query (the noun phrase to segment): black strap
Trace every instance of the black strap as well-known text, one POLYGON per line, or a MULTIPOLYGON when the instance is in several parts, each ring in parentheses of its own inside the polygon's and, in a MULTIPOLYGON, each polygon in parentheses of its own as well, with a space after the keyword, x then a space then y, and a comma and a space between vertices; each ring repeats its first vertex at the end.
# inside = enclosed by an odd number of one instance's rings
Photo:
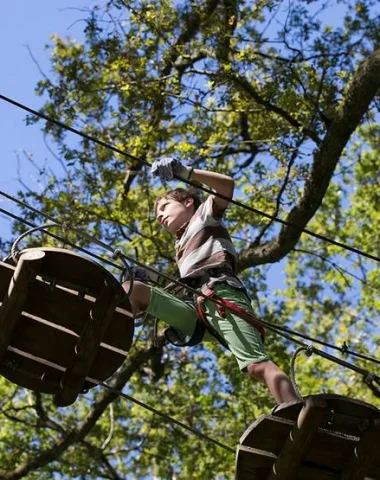
POLYGON ((170 343, 176 346, 182 347, 189 346, 194 346, 200 343, 204 336, 206 328, 201 321, 197 319, 195 328, 193 333, 190 338, 186 341, 186 336, 178 330, 172 327, 167 328, 164 333, 166 340, 170 343))

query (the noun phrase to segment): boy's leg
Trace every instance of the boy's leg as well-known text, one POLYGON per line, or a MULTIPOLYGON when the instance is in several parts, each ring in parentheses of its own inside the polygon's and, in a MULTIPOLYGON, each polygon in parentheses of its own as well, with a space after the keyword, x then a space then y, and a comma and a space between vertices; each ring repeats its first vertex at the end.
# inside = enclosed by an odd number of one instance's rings
MULTIPOLYGON (((172 327, 176 328, 185 335, 192 335, 195 329, 197 317, 195 306, 191 303, 182 300, 160 288, 147 285, 139 281, 134 281, 132 291, 129 296, 132 308, 132 313, 135 315, 141 312, 147 312, 165 322, 172 327)), ((124 282, 123 287, 128 293, 130 285, 129 282, 124 282)))
POLYGON ((276 364, 271 361, 263 361, 265 362, 253 363, 253 362, 247 366, 247 371, 250 376, 265 384, 268 388, 277 403, 291 402, 299 399, 289 379, 286 375, 276 364))
MULTIPOLYGON (((145 311, 149 304, 151 299, 151 287, 139 281, 133 281, 133 288, 129 295, 129 299, 131 304, 133 316, 140 312, 145 311)), ((130 282, 125 282, 123 285, 124 290, 129 293, 130 286, 130 282)))
MULTIPOLYGON (((215 328, 222 334, 229 344, 242 370, 247 370, 250 375, 267 385, 277 403, 288 402, 298 398, 289 380, 284 373, 272 362, 267 357, 258 332, 243 320, 231 314, 225 319, 221 319, 214 305, 209 303, 210 319, 215 328)), ((158 288, 152 287, 136 280, 129 296, 134 316, 139 312, 146 311, 159 318, 186 335, 190 335, 194 332, 197 316, 194 306, 158 288)), ((230 299, 247 310, 247 302, 242 293, 240 300, 235 296, 230 299)), ((218 294, 226 298, 230 292, 220 291, 221 287, 216 287, 218 294)), ((122 286, 129 292, 129 281, 122 286)))
MULTIPOLYGON (((214 303, 208 301, 206 305, 209 320, 212 324, 225 339, 229 345, 231 351, 234 355, 242 371, 247 371, 249 375, 264 383, 267 386, 277 403, 289 402, 298 399, 291 383, 285 374, 270 360, 265 351, 259 332, 245 321, 231 312, 227 312, 227 318, 221 318, 214 303)), ((249 301, 243 291, 224 285, 216 285, 214 289, 220 297, 227 299, 248 311, 254 314, 249 301)))

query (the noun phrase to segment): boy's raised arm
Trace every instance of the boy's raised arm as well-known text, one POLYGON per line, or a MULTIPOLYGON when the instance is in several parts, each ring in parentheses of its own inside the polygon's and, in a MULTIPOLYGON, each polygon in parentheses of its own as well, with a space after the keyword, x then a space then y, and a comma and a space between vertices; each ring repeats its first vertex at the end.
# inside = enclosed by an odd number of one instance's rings
POLYGON ((214 205, 217 210, 224 210, 227 206, 233 195, 235 182, 232 177, 222 174, 206 170, 195 169, 185 166, 175 158, 165 157, 153 163, 151 171, 153 175, 158 176, 163 180, 172 180, 176 176, 185 180, 192 180, 205 185, 209 187, 219 194, 228 198, 224 199, 216 196, 213 197, 214 205))
MULTIPOLYGON (((195 169, 191 172, 189 180, 191 180, 207 185, 217 193, 232 200, 234 189, 235 183, 232 177, 222 174, 210 171, 195 169)), ((229 200, 214 196, 214 199, 213 199, 216 209, 220 210, 224 210, 227 206, 229 204, 229 200)))

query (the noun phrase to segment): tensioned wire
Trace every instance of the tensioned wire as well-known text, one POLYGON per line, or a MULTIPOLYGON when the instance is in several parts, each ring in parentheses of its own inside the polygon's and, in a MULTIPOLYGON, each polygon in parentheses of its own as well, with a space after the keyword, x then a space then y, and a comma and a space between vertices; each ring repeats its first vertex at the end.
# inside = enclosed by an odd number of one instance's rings
MULTIPOLYGON (((113 387, 105 382, 91 377, 86 377, 85 381, 92 384, 95 386, 100 386, 106 389, 115 395, 120 396, 153 413, 167 421, 192 433, 203 440, 208 441, 226 450, 231 453, 235 453, 235 449, 190 426, 151 406, 123 392, 123 391, 113 387)), ((17 371, 31 378, 36 379, 36 378, 40 379, 40 376, 36 374, 19 367, 8 366, 13 370, 17 371)), ((45 380, 48 385, 50 380, 45 380)), ((51 365, 52 368, 58 368, 51 365)))
MULTIPOLYGON (((292 359, 292 382, 298 394, 301 398, 295 379, 294 365, 296 355, 301 349, 305 350, 310 353, 316 353, 322 357, 362 375, 364 381, 375 395, 379 397, 380 394, 378 390, 373 384, 375 381, 380 387, 380 378, 373 373, 328 354, 317 349, 312 345, 307 345, 301 341, 294 338, 275 326, 266 322, 261 319, 256 319, 265 327, 291 341, 301 345, 292 359)), ((102 386, 110 391, 127 399, 168 421, 189 431, 203 440, 206 440, 232 453, 236 452, 233 448, 218 441, 209 436, 170 416, 139 400, 116 389, 104 382, 94 379, 90 379, 93 384, 102 386)), ((160 273, 154 269, 143 264, 117 251, 118 256, 160 275, 164 276, 179 285, 184 286, 179 281, 169 275, 160 273)), ((113 249, 101 241, 76 228, 75 232, 80 235, 98 245, 109 250, 113 249)), ((14 200, 18 203, 22 203, 26 207, 54 222, 58 226, 64 226, 51 217, 35 209, 24 202, 19 201, 6 193, 7 198, 14 200)), ((28 222, 11 213, 12 218, 22 222, 26 223, 30 226, 32 222, 28 222)), ((192 291, 198 295, 204 295, 191 287, 185 286, 188 290, 192 291)), ((54 238, 66 242, 61 236, 54 235, 54 238)), ((42 230, 44 233, 53 236, 49 231, 42 230)), ((2 213, 8 214, 7 210, 1 209, 2 213)), ((70 245, 76 247, 75 243, 70 245)), ((212 298, 208 300, 214 301, 212 298)), ((90 254, 92 253, 85 251, 90 254)))
MULTIPOLYGON (((152 267, 146 265, 131 257, 124 254, 118 249, 113 250, 110 246, 80 229, 67 226, 64 228, 70 228, 79 235, 109 251, 118 254, 112 256, 121 257, 130 262, 153 273, 169 280, 182 288, 184 288, 192 293, 203 297, 207 300, 217 303, 215 300, 206 296, 200 291, 182 283, 174 277, 165 273, 160 272, 152 267)), ((292 342, 297 343, 304 347, 308 347, 304 343, 290 336, 293 335, 309 340, 350 355, 375 363, 380 364, 379 360, 349 350, 345 344, 341 347, 339 347, 294 331, 285 327, 282 327, 266 321, 260 318, 256 320, 266 328, 282 336, 292 342)), ((56 226, 63 227, 64 225, 57 221, 51 216, 0 190, 0 194, 20 205, 54 222, 56 226)), ((370 372, 314 348, 314 352, 325 358, 332 360, 341 365, 345 366, 366 377, 370 372)), ((21 218, 11 213, 11 216, 21 222, 26 222, 21 218)), ((54 238, 66 242, 62 237, 55 235, 54 238)), ((45 234, 52 235, 49 231, 42 230, 45 234)), ((0 209, 1 212, 7 214, 6 210, 0 209)), ((71 246, 77 247, 72 242, 71 246)), ((227 306, 226 310, 231 310, 227 306)), ((86 253, 91 254, 88 250, 86 253)), ((28 225, 32 225, 30 221, 28 225)))
MULTIPOLYGON (((190 185, 206 192, 217 196, 248 210, 270 219, 291 227, 315 237, 370 259, 380 262, 380 258, 367 253, 358 249, 318 234, 309 230, 301 228, 277 217, 266 213, 237 201, 216 193, 210 189, 201 186, 190 181, 185 181, 190 185)), ((0 99, 4 100, 49 122, 55 124, 80 136, 129 158, 137 161, 147 166, 151 166, 148 162, 110 145, 61 122, 53 119, 22 104, 0 94, 0 99)), ((150 270, 157 274, 155 270, 123 254, 119 251, 119 256, 146 269, 150 270)), ((337 359, 337 363, 344 364, 353 370, 363 374, 364 377, 367 372, 341 360, 337 359)), ((82 232, 85 237, 96 243, 106 249, 110 249, 110 247, 102 242, 82 232)), ((270 330, 279 332, 280 331, 260 318, 260 322, 270 330)), ((202 293, 188 287, 186 288, 194 293, 203 295, 202 293)), ((334 358, 323 353, 325 352, 317 351, 322 356, 334 358)), ((180 285, 183 285, 174 278, 169 278, 180 285)), ((283 337, 288 336, 282 332, 283 337)), ((183 181, 183 178, 176 178, 183 181)))
MULTIPOLYGON (((380 258, 376 257, 365 252, 315 233, 307 229, 302 229, 288 222, 254 208, 228 198, 217 194, 217 195, 237 205, 267 218, 296 229, 315 237, 340 247, 368 258, 380 262, 380 258)), ((0 94, 0 98, 39 117, 44 119, 74 133, 103 146, 115 152, 149 166, 149 163, 88 135, 61 122, 52 119, 39 112, 31 109, 0 94)), ((233 453, 236 452, 232 448, 219 442, 172 418, 120 391, 114 389, 105 383, 96 381, 100 385, 132 401, 156 414, 161 416, 174 423, 209 441, 211 441, 221 447, 233 453)), ((314 349, 315 353, 323 354, 322 356, 350 369, 362 374, 363 376, 370 375, 367 371, 319 351, 314 349)), ((54 238, 60 240, 73 247, 102 261, 106 260, 68 241, 48 232, 43 232, 49 234, 54 238)), ((192 182, 186 182, 195 187, 208 193, 216 194, 213 191, 192 182)), ((103 247, 106 245, 86 234, 85 237, 103 247)), ((300 344, 304 347, 308 347, 302 342, 298 341, 282 333, 285 338, 300 344)), ((274 331, 279 333, 279 330, 270 325, 266 322, 262 321, 264 325, 274 331)), ((120 253, 118 254, 124 258, 135 263, 132 259, 120 253)), ((0 208, 1 213, 9 214, 10 213, 0 208)), ((25 224, 32 225, 31 223, 21 219, 25 224)), ((105 261, 115 267, 119 267, 111 262, 105 261)), ((171 278, 172 282, 177 280, 171 278)), ((79 234, 78 229, 74 230, 79 234)), ((141 266, 146 267, 142 263, 141 266)), ((323 344, 327 345, 325 341, 323 344)), ((37 213, 42 214, 42 212, 37 213)))
MULTIPOLYGON (((106 143, 83 132, 51 118, 16 101, 0 94, 0 99, 4 100, 30 113, 59 126, 93 142, 131 159, 136 160, 145 165, 150 166, 148 162, 106 143)), ((380 261, 380 258, 373 256, 355 248, 344 244, 307 230, 298 227, 276 217, 265 213, 246 205, 218 194, 210 190, 192 182, 185 182, 199 189, 225 199, 230 202, 266 217, 297 229, 323 240, 374 260, 380 261)), ((378 360, 370 358, 347 349, 345 345, 339 347, 326 343, 328 342, 319 341, 310 337, 280 326, 275 327, 309 340, 313 340, 331 348, 352 355, 356 355, 360 358, 369 360, 380 364, 378 360)), ((0 191, 1 194, 14 201, 30 209, 36 213, 41 214, 43 213, 5 193, 0 191)), ((45 214, 42 214, 51 221, 57 223, 55 219, 45 214)), ((161 276, 166 276, 161 273, 154 270, 151 271, 161 276)), ((146 265, 140 264, 144 268, 149 269, 146 265)), ((101 247, 108 248, 104 243, 101 247)), ((357 278, 349 272, 346 272, 355 278, 357 278)), ((171 281, 176 281, 176 279, 171 278, 171 281)), ((131 258, 130 261, 135 262, 131 258)))
MULTIPOLYGON (((187 180, 175 176, 175 178, 184 182, 191 186, 210 194, 214 195, 251 212, 289 227, 339 247, 380 263, 380 257, 370 254, 359 249, 317 233, 305 228, 301 228, 294 224, 278 217, 267 213, 238 201, 217 193, 203 185, 187 180)), ((148 162, 125 151, 117 148, 82 131, 63 123, 14 100, 4 95, 0 94, 0 99, 5 101, 19 108, 60 127, 108 149, 114 152, 136 161, 146 166, 151 166, 148 162)))

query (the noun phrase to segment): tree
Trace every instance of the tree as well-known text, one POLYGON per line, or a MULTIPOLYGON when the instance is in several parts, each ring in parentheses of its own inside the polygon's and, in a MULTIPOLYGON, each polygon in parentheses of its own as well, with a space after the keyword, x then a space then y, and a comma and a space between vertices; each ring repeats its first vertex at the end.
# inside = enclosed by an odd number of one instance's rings
MULTIPOLYGON (((265 319, 294 328, 335 344, 349 342, 356 350, 378 356, 376 317, 380 309, 378 294, 380 279, 375 263, 301 233, 303 227, 359 247, 375 256, 379 254, 378 214, 379 130, 377 121, 380 81, 379 21, 374 1, 336 2, 342 19, 340 26, 330 25, 325 13, 330 4, 298 1, 287 4, 268 2, 255 3, 213 0, 178 3, 154 1, 116 1, 103 3, 87 13, 84 43, 52 36, 52 76, 42 78, 36 91, 46 99, 42 112, 126 152, 123 156, 83 138, 74 138, 62 128, 47 122, 43 127, 46 138, 54 142, 55 154, 65 174, 42 175, 46 185, 42 192, 23 190, 19 195, 61 221, 83 227, 107 243, 162 271, 175 272, 170 238, 154 222, 152 211, 153 198, 163 189, 150 179, 144 163, 164 155, 174 155, 197 167, 214 169, 234 175, 237 186, 237 200, 288 221, 299 228, 279 224, 232 204, 227 219, 239 253, 239 269, 253 295, 258 312, 265 319), (285 258, 286 288, 274 293, 268 278, 269 266, 285 258)), ((19 389, 2 380, 0 479, 51 478, 58 472, 65 478, 137 478, 220 479, 233 477, 234 457, 212 444, 202 442, 108 391, 95 390, 66 410, 55 410, 50 398, 19 389)), ((267 393, 238 372, 233 359, 215 345, 180 350, 167 346, 159 349, 152 344, 151 328, 141 330, 126 362, 113 379, 113 384, 147 403, 160 406, 163 411, 232 446, 254 418, 271 406, 267 393)), ((297 359, 297 378, 303 394, 332 391, 377 402, 358 376, 315 357, 297 359)), ((290 343, 269 333, 267 343, 268 352, 280 365, 288 366, 290 343)), ((87 242, 73 234, 70 238, 85 246, 87 242)))

